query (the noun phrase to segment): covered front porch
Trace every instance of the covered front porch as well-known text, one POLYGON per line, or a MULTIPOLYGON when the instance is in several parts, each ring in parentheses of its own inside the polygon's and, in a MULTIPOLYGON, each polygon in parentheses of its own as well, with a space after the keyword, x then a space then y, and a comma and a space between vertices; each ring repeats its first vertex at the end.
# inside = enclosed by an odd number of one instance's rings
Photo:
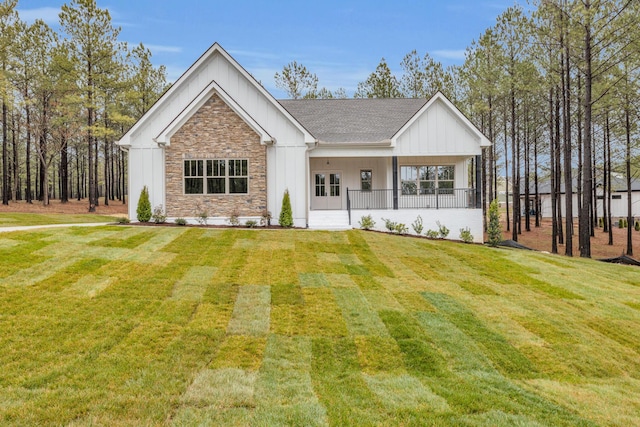
POLYGON ((388 209, 392 210, 405 209, 473 209, 481 207, 481 198, 479 192, 480 171, 477 166, 478 158, 467 156, 435 156, 431 157, 419 156, 407 157, 390 156, 372 157, 313 157, 309 159, 310 181, 310 211, 331 210, 388 209))

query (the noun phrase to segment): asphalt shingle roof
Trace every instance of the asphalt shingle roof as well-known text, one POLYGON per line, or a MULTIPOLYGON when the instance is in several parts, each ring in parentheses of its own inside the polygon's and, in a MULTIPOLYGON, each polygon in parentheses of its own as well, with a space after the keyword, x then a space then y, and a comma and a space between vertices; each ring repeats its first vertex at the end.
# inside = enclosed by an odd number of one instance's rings
POLYGON ((375 143, 390 139, 428 100, 420 99, 388 98, 390 99, 314 99, 280 100, 281 105, 313 135, 323 143, 375 143))

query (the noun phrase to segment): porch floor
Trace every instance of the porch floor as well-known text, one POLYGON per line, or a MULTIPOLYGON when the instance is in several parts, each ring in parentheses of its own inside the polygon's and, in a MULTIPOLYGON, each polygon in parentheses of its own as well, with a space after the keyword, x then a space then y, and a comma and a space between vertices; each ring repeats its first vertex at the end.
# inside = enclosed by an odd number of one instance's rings
POLYGON ((348 210, 310 210, 308 223, 309 229, 326 230, 345 230, 353 228, 349 223, 348 214, 348 210))

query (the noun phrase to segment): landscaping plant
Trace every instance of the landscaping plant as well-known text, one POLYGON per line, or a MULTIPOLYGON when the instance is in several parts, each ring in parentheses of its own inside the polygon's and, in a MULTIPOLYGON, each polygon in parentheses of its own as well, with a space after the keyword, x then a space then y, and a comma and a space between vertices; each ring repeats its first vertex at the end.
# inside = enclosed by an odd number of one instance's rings
POLYGON ((416 219, 412 224, 413 231, 418 235, 421 235, 423 231, 423 221, 420 215, 418 215, 418 217, 416 219))
POLYGON ((488 242, 490 246, 494 247, 498 246, 502 239, 502 232, 499 220, 498 200, 494 199, 491 203, 489 209, 489 220, 487 232, 488 236, 488 242))
POLYGON ((148 189, 146 185, 142 189, 138 202, 137 209, 136 214, 137 212, 137 220, 140 222, 148 222, 152 215, 152 210, 149 198, 148 189))
POLYGON ((289 193, 287 188, 284 194, 282 202, 282 206, 279 218, 279 225, 282 227, 286 227, 288 228, 293 226, 293 220, 292 211, 289 193))
POLYGON ((365 230, 369 230, 375 227, 375 221, 374 221, 372 216, 370 215, 365 215, 367 216, 362 216, 359 222, 360 228, 365 230))
POLYGON ((157 224, 166 222, 166 214, 164 213, 163 206, 159 205, 154 208, 152 217, 153 221, 157 224))

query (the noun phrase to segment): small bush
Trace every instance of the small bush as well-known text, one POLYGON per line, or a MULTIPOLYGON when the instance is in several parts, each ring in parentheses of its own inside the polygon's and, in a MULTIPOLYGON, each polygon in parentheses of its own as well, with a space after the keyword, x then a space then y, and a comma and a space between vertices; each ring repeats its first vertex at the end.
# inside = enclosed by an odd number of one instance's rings
POLYGON ((231 226, 239 226, 240 224, 239 217, 239 213, 237 209, 234 209, 227 220, 231 226))
POLYGON ((130 222, 130 220, 126 217, 118 217, 116 221, 117 221, 118 224, 129 224, 130 222))
POLYGON ((421 235, 423 231, 423 221, 420 214, 412 224, 413 231, 418 235, 421 235))
POLYGON ((368 216, 362 216, 359 222, 360 228, 365 230, 369 230, 375 227, 375 221, 374 221, 372 216, 370 215, 366 215, 368 216))
POLYGON ((599 228, 603 228, 604 226, 604 218, 600 217, 598 220, 598 226, 599 228))
POLYGON ((259 223, 255 220, 248 220, 245 222, 245 226, 249 228, 253 228, 257 226, 258 224, 259 223))
POLYGON ((271 212, 266 209, 262 211, 260 221, 260 225, 264 227, 272 225, 270 224, 271 222, 272 216, 271 212))
POLYGON ((157 224, 166 222, 166 214, 164 213, 163 206, 159 205, 154 208, 152 217, 153 221, 157 224))
POLYGON ((279 225, 282 227, 286 227, 288 228, 293 226, 293 220, 292 211, 289 193, 287 188, 284 194, 282 202, 282 206, 279 218, 279 225))
POLYGON ((389 219, 382 218, 382 219, 385 223, 385 228, 390 232, 394 232, 396 229, 397 223, 392 221, 389 219))
POLYGON ((201 225, 207 225, 207 222, 209 215, 207 210, 203 210, 196 213, 196 221, 201 225))
POLYGON ((471 230, 467 227, 465 228, 461 228, 460 231, 460 239, 465 243, 472 243, 474 238, 470 231, 471 230))
POLYGON ((137 220, 140 222, 148 222, 152 215, 152 211, 147 186, 144 186, 141 192, 138 202, 137 209, 136 214, 137 212, 137 220))
POLYGON ((624 218, 620 218, 618 222, 618 227, 621 229, 625 227, 625 222, 624 218))
POLYGON ((177 225, 181 226, 185 226, 187 224, 187 220, 184 218, 176 218, 174 222, 177 225))
POLYGON ((489 245, 495 247, 499 244, 502 239, 502 232, 499 220, 498 200, 494 199, 491 203, 489 209, 489 222, 487 231, 488 237, 488 241, 489 245))
POLYGON ((394 232, 398 234, 407 234, 409 231, 408 227, 405 224, 401 223, 397 223, 395 226, 394 232))
POLYGON ((438 229, 439 236, 441 239, 445 239, 448 235, 450 231, 447 227, 443 225, 438 221, 436 223, 437 227, 438 225, 439 231, 438 229))
POLYGON ((640 221, 636 219, 634 227, 635 231, 639 231, 640 233, 640 221))
POLYGON ((427 238, 432 239, 436 239, 438 238, 440 234, 438 231, 429 229, 430 230, 427 230, 425 234, 427 238))

